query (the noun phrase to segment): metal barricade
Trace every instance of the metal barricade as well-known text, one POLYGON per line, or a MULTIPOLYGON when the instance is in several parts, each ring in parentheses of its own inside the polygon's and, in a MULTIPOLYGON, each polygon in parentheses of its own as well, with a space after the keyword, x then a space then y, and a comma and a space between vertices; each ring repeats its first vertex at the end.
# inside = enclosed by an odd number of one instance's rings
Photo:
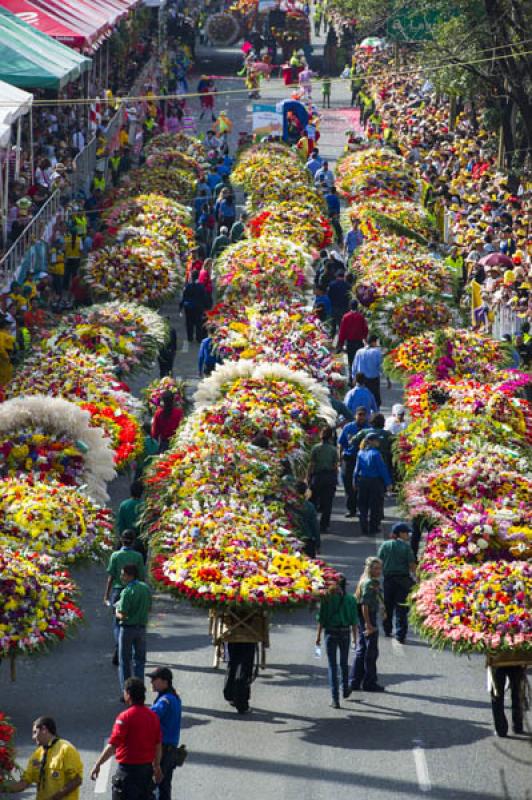
POLYGON ((61 189, 56 189, 31 220, 26 228, 0 260, 0 281, 4 284, 14 279, 18 268, 24 258, 26 251, 44 235, 46 228, 54 219, 62 206, 61 189))

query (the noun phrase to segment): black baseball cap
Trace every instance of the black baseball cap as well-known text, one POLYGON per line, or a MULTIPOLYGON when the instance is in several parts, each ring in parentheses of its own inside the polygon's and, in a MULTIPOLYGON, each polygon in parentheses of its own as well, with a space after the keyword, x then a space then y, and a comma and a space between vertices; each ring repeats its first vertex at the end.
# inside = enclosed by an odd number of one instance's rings
POLYGON ((158 678, 166 681, 171 684, 173 680, 173 676, 172 672, 169 668, 163 667, 158 667, 152 672, 148 674, 148 678, 153 680, 158 678))

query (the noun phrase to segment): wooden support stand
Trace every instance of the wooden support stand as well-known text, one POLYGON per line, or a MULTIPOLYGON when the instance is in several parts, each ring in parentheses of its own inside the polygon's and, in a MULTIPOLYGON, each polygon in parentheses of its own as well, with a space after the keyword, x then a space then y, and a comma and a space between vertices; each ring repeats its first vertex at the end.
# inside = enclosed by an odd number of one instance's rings
POLYGON ((225 659, 225 642, 253 642, 259 645, 260 651, 259 665, 262 670, 266 665, 266 650, 269 646, 269 621, 266 613, 253 610, 237 613, 231 610, 223 610, 211 609, 209 613, 209 632, 214 646, 213 661, 213 666, 216 670, 225 659))

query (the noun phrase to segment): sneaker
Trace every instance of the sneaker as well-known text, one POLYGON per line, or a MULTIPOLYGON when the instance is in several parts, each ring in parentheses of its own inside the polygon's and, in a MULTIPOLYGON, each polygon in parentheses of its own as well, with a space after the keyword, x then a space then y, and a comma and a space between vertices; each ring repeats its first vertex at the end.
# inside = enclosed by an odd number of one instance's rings
POLYGON ((330 703, 330 707, 332 708, 339 709, 341 708, 340 704, 338 700, 334 701, 334 700, 330 703))
POLYGON ((405 642, 405 638, 407 637, 396 637, 396 641, 401 644, 404 644, 405 642))
POLYGON ((347 688, 343 690, 343 695, 344 699, 345 699, 349 698, 352 692, 352 690, 351 688, 347 688))
POLYGON ((351 512, 347 512, 346 514, 345 512, 344 518, 349 519, 354 518, 356 517, 356 513, 351 512))
POLYGON ((514 723, 512 726, 513 733, 517 735, 522 735, 524 734, 524 730, 523 725, 522 723, 514 723))
POLYGON ((376 684, 371 687, 365 688, 364 687, 364 691, 371 692, 385 692, 385 687, 382 686, 378 684, 376 684))

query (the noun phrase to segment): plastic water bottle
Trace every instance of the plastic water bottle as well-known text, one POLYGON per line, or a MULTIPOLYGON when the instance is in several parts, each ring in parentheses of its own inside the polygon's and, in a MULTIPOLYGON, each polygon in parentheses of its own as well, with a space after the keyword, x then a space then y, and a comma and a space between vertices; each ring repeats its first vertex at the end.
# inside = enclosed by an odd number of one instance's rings
POLYGON ((316 659, 320 659, 321 657, 321 652, 322 654, 321 647, 318 645, 316 645, 315 648, 314 656, 316 659))

